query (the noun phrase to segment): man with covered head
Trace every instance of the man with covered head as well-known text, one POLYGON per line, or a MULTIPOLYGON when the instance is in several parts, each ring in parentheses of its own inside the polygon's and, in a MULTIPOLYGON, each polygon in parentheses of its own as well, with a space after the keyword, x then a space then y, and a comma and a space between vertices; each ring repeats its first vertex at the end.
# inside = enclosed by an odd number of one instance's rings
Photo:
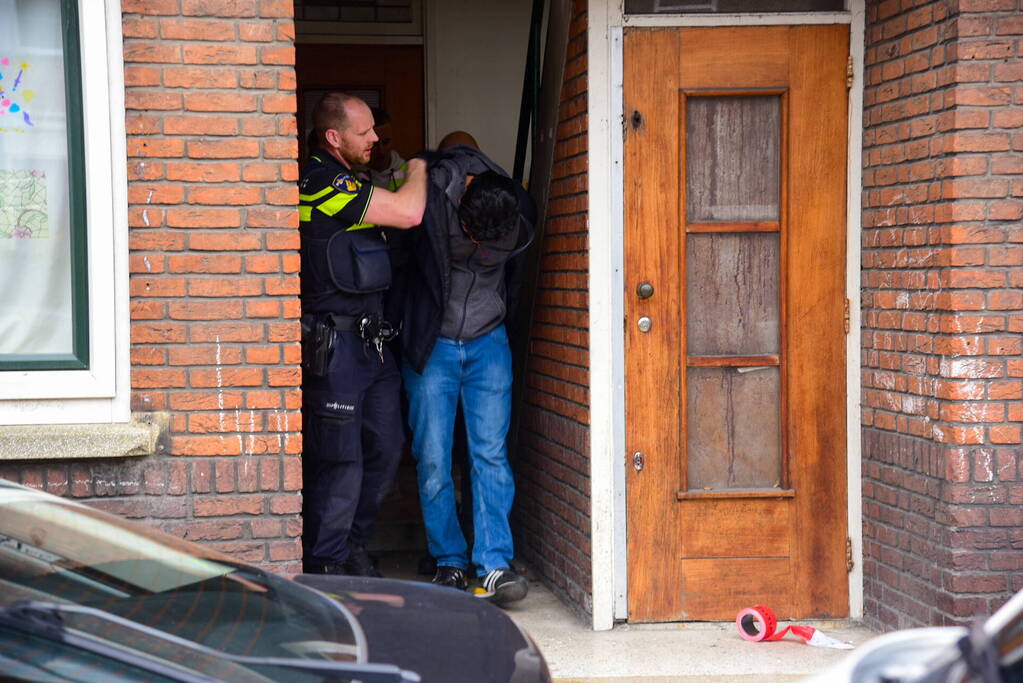
POLYGON ((380 576, 365 549, 372 537, 381 499, 387 493, 402 452, 404 437, 400 407, 400 377, 395 359, 386 343, 395 335, 400 322, 383 317, 383 298, 391 284, 391 266, 381 225, 404 229, 419 225, 426 202, 426 165, 420 158, 409 162, 407 180, 395 193, 360 181, 352 169, 369 161, 376 137, 371 109, 361 99, 341 92, 324 94, 313 111, 316 145, 300 178, 301 289, 303 345, 303 382, 304 568, 305 572, 380 576))
POLYGON ((467 132, 447 136, 438 152, 429 154, 428 199, 422 227, 407 236, 412 243, 403 300, 402 373, 408 399, 413 454, 417 462, 419 491, 430 553, 438 565, 432 582, 464 590, 476 579, 475 594, 502 604, 525 597, 528 583, 511 568, 514 551, 509 519, 514 495, 514 481, 508 458, 506 439, 510 424, 512 377, 511 355, 505 322, 514 307, 522 266, 521 254, 531 241, 536 212, 533 202, 523 188, 477 148, 467 132), (451 468, 454 425, 460 401, 465 421, 473 507, 473 542, 471 554, 458 520, 451 468))

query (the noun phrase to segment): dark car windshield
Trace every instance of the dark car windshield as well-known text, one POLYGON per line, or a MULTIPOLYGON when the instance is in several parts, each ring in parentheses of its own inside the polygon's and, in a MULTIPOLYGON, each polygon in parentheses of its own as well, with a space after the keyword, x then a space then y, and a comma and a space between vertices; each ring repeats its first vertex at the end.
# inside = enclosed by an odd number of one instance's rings
MULTIPOLYGON (((25 601, 68 603, 89 607, 231 655, 268 658, 306 658, 350 662, 366 662, 366 646, 358 623, 341 605, 316 592, 277 576, 235 563, 223 555, 89 507, 4 483, 0 487, 0 609, 25 601)), ((164 656, 167 645, 143 634, 128 635, 112 621, 76 613, 62 616, 68 627, 157 656, 164 656)), ((287 680, 305 680, 305 672, 289 671, 287 680)))

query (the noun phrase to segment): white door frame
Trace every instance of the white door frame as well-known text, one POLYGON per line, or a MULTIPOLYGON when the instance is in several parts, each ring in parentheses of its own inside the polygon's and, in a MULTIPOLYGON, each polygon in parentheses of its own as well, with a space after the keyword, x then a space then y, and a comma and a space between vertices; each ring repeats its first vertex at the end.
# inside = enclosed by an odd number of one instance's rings
POLYGON ((785 14, 623 16, 621 0, 588 0, 588 127, 589 303, 592 596, 592 629, 606 630, 627 617, 626 482, 624 367, 624 217, 622 61, 622 29, 632 26, 667 27, 745 25, 842 24, 850 25, 850 48, 853 61, 853 83, 849 93, 847 192, 847 290, 851 332, 847 337, 847 436, 848 528, 855 566, 849 575, 850 617, 861 618, 863 608, 862 571, 860 391, 859 329, 860 325, 860 217, 864 34, 864 0, 847 0, 848 11, 835 13, 785 14))

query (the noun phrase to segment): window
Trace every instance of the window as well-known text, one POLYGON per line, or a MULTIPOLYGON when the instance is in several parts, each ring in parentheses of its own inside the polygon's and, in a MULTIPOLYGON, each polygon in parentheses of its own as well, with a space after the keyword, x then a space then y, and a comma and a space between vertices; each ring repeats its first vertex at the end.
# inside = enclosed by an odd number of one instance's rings
POLYGON ((353 37, 359 42, 371 42, 383 36, 387 36, 387 42, 393 42, 396 36, 410 42, 420 42, 423 34, 423 0, 295 0, 296 31, 303 42, 333 42, 337 36, 346 36, 349 43, 353 37))
POLYGON ((5 39, 0 46, 0 263, 0 371, 24 369, 88 369, 87 266, 81 102, 81 80, 76 6, 59 0, 7 0, 0 3, 0 25, 5 26, 5 39))
POLYGON ((114 0, 86 3, 82 0, 0 0, 0 25, 5 29, 0 45, 0 424, 120 422, 128 420, 128 304, 126 174, 120 4, 114 0))
POLYGON ((845 0, 625 0, 625 14, 734 13, 817 12, 837 12, 845 10, 845 0))

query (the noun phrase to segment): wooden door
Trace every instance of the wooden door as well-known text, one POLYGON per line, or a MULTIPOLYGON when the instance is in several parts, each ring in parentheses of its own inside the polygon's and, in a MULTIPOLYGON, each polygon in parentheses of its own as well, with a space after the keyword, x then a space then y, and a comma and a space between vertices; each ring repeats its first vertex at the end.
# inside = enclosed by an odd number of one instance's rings
POLYGON ((382 107, 391 117, 395 150, 405 159, 425 149, 425 112, 423 50, 421 45, 343 45, 312 43, 296 44, 296 76, 298 95, 298 118, 300 157, 304 162, 306 154, 306 140, 310 127, 312 107, 323 93, 330 90, 348 91, 363 95, 370 104, 382 107))
POLYGON ((741 608, 762 602, 785 618, 848 615, 846 548, 845 203, 848 27, 842 26, 773 26, 626 30, 624 65, 628 586, 629 621, 732 620, 741 608))

